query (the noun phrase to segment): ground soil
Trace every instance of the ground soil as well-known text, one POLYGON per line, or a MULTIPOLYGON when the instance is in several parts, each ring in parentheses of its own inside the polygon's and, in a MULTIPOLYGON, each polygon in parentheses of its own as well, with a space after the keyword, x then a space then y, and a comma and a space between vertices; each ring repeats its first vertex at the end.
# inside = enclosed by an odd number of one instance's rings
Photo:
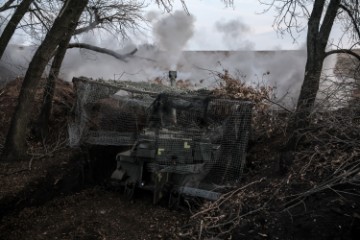
MULTIPOLYGON (((71 110, 74 97, 72 85, 66 82, 58 81, 54 101, 54 107, 51 119, 50 129, 52 136, 45 144, 48 149, 43 148, 44 143, 34 140, 29 136, 29 145, 30 153, 34 156, 15 162, 8 162, 0 161, 0 239, 168 239, 178 231, 180 227, 186 223, 189 213, 185 211, 177 211, 168 209, 165 203, 153 206, 151 196, 145 192, 140 194, 135 201, 130 201, 123 196, 122 192, 117 192, 104 187, 104 172, 97 162, 90 170, 82 150, 69 148, 66 144, 66 122, 71 110)), ((16 105, 16 99, 20 90, 22 79, 17 79, 0 88, 0 112, 2 112, 0 119, 0 150, 4 143, 6 130, 9 126, 12 114, 16 105)), ((42 96, 41 87, 35 98, 35 107, 33 111, 33 119, 37 115, 42 96)), ((112 157, 110 165, 116 163, 112 157)), ((90 151, 100 151, 98 148, 90 151)))
MULTIPOLYGON (((99 163, 88 164, 83 149, 71 149, 66 144, 66 121, 71 112, 74 96, 71 84, 59 80, 57 87, 51 124, 51 138, 45 143, 33 140, 29 136, 29 147, 32 157, 14 162, 0 161, 0 239, 202 239, 206 237, 190 229, 199 229, 197 224, 207 219, 196 221, 190 216, 196 212, 190 212, 186 205, 176 211, 167 208, 166 201, 157 205, 152 204, 151 195, 145 192, 138 193, 133 201, 129 201, 122 193, 104 186, 108 172, 100 170, 99 163)), ((248 153, 248 164, 240 186, 259 181, 247 189, 246 195, 237 200, 244 201, 242 208, 244 213, 257 212, 243 217, 230 234, 222 238, 243 239, 358 239, 360 226, 360 208, 358 190, 354 185, 341 184, 334 189, 328 189, 304 198, 286 211, 281 211, 291 197, 315 187, 325 174, 319 175, 319 169, 310 169, 304 174, 299 174, 305 163, 293 159, 282 161, 278 148, 281 138, 264 139, 251 142, 248 153), (256 211, 266 202, 271 202, 272 206, 260 211, 256 211)), ((21 85, 21 79, 17 79, 0 88, 0 151, 2 147, 21 85)), ((37 103, 41 102, 41 87, 35 98, 37 103)), ((32 111, 35 117, 39 110, 39 103, 32 111)), ((114 164, 113 159, 107 164, 114 164)), ((227 209, 235 208, 235 204, 227 209)))
POLYGON ((186 215, 179 212, 173 212, 166 208, 161 206, 156 206, 145 198, 134 202, 130 202, 119 193, 106 190, 99 187, 92 187, 67 196, 59 196, 55 199, 38 206, 24 208, 20 213, 2 218, 0 238, 3 239, 168 239, 186 222, 186 215))

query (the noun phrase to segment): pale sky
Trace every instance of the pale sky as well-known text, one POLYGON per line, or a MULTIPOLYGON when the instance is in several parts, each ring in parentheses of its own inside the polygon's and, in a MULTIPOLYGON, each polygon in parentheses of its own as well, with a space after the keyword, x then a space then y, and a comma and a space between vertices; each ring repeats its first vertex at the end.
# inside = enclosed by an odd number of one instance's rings
MULTIPOLYGON (((187 44, 185 50, 250 50, 291 50, 304 49, 306 40, 306 30, 298 34, 296 42, 287 34, 280 36, 272 26, 276 13, 274 9, 270 9, 270 11, 263 13, 267 7, 260 4, 258 0, 234 0, 234 7, 226 7, 224 3, 220 0, 185 0, 189 11, 196 19, 194 35, 187 44), (215 27, 217 23, 226 23, 234 20, 238 20, 250 29, 245 33, 235 39, 230 40, 225 38, 215 27)), ((342 33, 340 25, 335 23, 332 33, 330 37, 330 42, 337 42, 342 33)), ((180 0, 175 0, 173 11, 180 10, 184 10, 180 0)), ((166 14, 153 5, 148 8, 166 15, 166 14)), ((152 38, 148 34, 146 41, 152 43, 152 38)), ((301 23, 306 27, 306 19, 301 23)))
MULTIPOLYGON (((244 54, 244 52, 234 52, 232 56, 212 55, 207 53, 202 55, 197 53, 191 57, 181 59, 177 58, 175 63, 169 66, 171 56, 180 57, 173 53, 167 55, 162 59, 158 59, 156 55, 148 56, 146 51, 137 51, 142 60, 148 58, 157 59, 158 66, 148 66, 148 61, 138 62, 121 63, 108 56, 98 55, 88 51, 74 50, 70 51, 63 65, 62 71, 67 73, 66 78, 70 80, 73 76, 91 76, 95 78, 102 77, 109 80, 117 76, 123 76, 133 80, 137 77, 141 79, 153 79, 157 76, 167 76, 168 70, 174 67, 179 69, 179 75, 181 79, 190 79, 195 83, 199 80, 212 78, 206 70, 199 70, 199 67, 219 71, 223 69, 237 70, 246 75, 249 81, 259 81, 259 77, 270 70, 271 74, 266 81, 277 86, 280 94, 289 91, 289 85, 293 87, 291 96, 296 96, 299 89, 296 84, 300 85, 303 75, 306 56, 306 51, 299 51, 295 54, 283 52, 274 52, 272 57, 257 57, 253 54, 244 54)), ((295 44, 289 34, 282 37, 278 35, 272 26, 275 14, 274 10, 261 14, 266 7, 259 4, 258 0, 235 0, 235 7, 227 8, 221 0, 186 0, 189 12, 195 18, 193 35, 182 50, 212 51, 221 50, 288 50, 305 49, 305 30, 299 37, 295 44), (238 32, 233 32, 233 26, 237 26, 238 32)), ((156 26, 163 19, 170 14, 159 9, 155 4, 148 7, 144 13, 148 17, 152 11, 153 20, 149 26, 140 34, 133 35, 131 41, 137 45, 145 43, 156 44, 152 31, 152 25, 156 26)), ((97 45, 115 50, 124 48, 128 43, 116 42, 114 36, 90 32, 81 37, 73 40, 97 45)), ((26 55, 23 50, 9 51, 9 57, 7 61, 22 66, 30 61, 30 56, 37 48, 27 49, 29 53, 26 55)), ((35 43, 26 35, 18 32, 12 43, 31 45, 35 43)), ((172 16, 176 16, 176 11, 184 11, 180 0, 175 0, 172 16)), ((171 43, 180 37, 172 32, 171 43)))
MULTIPOLYGON (((235 0, 235 7, 226 7, 224 3, 220 0, 186 0, 188 10, 195 19, 194 26, 194 34, 185 46, 184 50, 281 50, 288 50, 303 49, 305 45, 306 32, 302 32, 298 37, 296 42, 288 35, 280 36, 272 26, 276 14, 274 9, 262 14, 266 6, 260 4, 258 0, 235 0), (232 37, 226 36, 215 27, 218 25, 225 25, 233 21, 240 22, 248 30, 232 37)), ((136 44, 149 43, 154 43, 150 26, 140 34, 138 33, 130 39, 136 44)), ((12 40, 13 43, 29 45, 36 44, 33 40, 29 39, 27 35, 18 31, 12 40)), ((91 33, 83 38, 91 41, 95 38, 100 38, 96 40, 97 44, 107 47, 109 46, 109 42, 113 42, 113 37, 99 37, 91 33)), ((158 18, 164 17, 168 14, 153 3, 145 10, 155 12, 158 18)), ((184 11, 180 0, 174 0, 173 13, 177 10, 184 11)), ((125 43, 111 44, 114 48, 118 49, 123 47, 125 43)), ((335 28, 334 35, 339 36, 339 28, 335 28)), ((1 5, 4 0, 0 0, 1 5)))
MULTIPOLYGON (((301 34, 296 44, 290 36, 279 36, 272 26, 275 14, 273 10, 263 14, 262 13, 266 6, 261 5, 257 0, 235 0, 235 7, 226 7, 222 1, 218 0, 186 0, 189 12, 195 17, 195 30, 194 35, 189 41, 185 50, 238 50, 249 47, 255 50, 291 49, 299 49, 304 45, 305 33, 301 34), (249 28, 247 32, 240 36, 238 36, 236 40, 232 39, 232 42, 223 38, 223 34, 216 30, 216 22, 224 23, 235 20, 238 20, 249 28), (233 49, 237 47, 239 49, 233 49)), ((180 0, 176 0, 174 6, 174 11, 183 9, 180 0)), ((158 8, 152 5, 149 9, 162 13, 158 8)), ((150 37, 149 42, 152 42, 150 37)))

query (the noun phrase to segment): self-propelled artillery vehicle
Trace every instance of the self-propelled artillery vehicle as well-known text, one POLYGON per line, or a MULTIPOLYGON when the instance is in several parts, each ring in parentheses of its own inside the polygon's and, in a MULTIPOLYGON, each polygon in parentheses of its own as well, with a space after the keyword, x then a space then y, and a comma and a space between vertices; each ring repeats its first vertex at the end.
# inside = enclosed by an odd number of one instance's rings
POLYGON ((96 81, 80 78, 74 78, 73 82, 76 90, 77 98, 74 110, 74 118, 69 126, 70 144, 74 146, 78 145, 85 146, 101 145, 119 149, 114 159, 102 159, 102 161, 116 161, 116 166, 110 177, 113 183, 123 186, 126 195, 131 198, 137 189, 152 190, 154 203, 158 202, 165 194, 170 194, 170 200, 175 201, 174 196, 186 195, 214 200, 220 196, 222 187, 239 182, 245 163, 245 152, 250 132, 252 103, 245 101, 216 98, 210 91, 185 91, 163 86, 145 83, 117 82, 106 82, 96 81))

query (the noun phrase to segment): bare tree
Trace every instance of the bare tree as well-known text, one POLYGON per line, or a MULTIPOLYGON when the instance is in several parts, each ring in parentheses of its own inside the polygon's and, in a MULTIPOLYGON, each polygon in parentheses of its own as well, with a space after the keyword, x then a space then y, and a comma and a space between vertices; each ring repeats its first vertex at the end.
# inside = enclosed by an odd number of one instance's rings
MULTIPOLYGON (((34 0, 23 0, 16 8, 16 9, 0 37, 0 59, 1 59, 6 48, 16 29, 21 20, 28 11, 29 8, 33 1, 34 0)), ((13 7, 12 4, 15 1, 9 1, 5 2, 3 6, 0 7, 0 11, 4 11, 9 9, 13 7)))
MULTIPOLYGON (((156 4, 160 7, 163 7, 167 12, 171 12, 173 8, 173 4, 174 0, 155 0, 156 4)), ((185 12, 189 14, 191 14, 190 13, 187 7, 186 0, 179 0, 181 3, 185 12)), ((235 5, 234 4, 234 0, 221 0, 227 7, 235 5)))
POLYGON ((44 70, 51 57, 52 54, 61 41, 68 35, 72 35, 76 28, 79 19, 89 0, 66 0, 62 8, 49 32, 45 36, 44 40, 37 50, 30 63, 23 82, 18 100, 18 104, 15 110, 5 144, 3 154, 4 159, 11 160, 18 160, 26 156, 26 144, 27 126, 30 120, 31 107, 34 100, 34 96, 44 70))
MULTIPOLYGON (((77 29, 74 31, 73 36, 81 34, 86 32, 98 30, 100 35, 102 30, 104 30, 110 33, 116 38, 119 36, 123 37, 127 37, 127 31, 138 27, 138 22, 144 20, 140 12, 143 6, 143 3, 134 1, 114 0, 115 1, 95 0, 90 0, 79 21, 77 29)), ((48 127, 52 106, 52 101, 56 83, 64 57, 68 48, 82 48, 109 55, 121 61, 125 61, 125 58, 135 53, 136 50, 124 55, 115 52, 109 49, 103 48, 82 43, 69 43, 72 38, 72 35, 67 35, 67 37, 63 39, 57 48, 47 79, 44 91, 43 102, 40 113, 37 120, 32 127, 32 133, 38 138, 46 138, 48 131, 48 127)), ((38 7, 39 13, 45 10, 38 7)))
POLYGON ((2 12, 6 11, 10 9, 16 8, 19 5, 12 4, 16 1, 14 0, 9 0, 5 2, 4 2, 2 6, 0 6, 0 12, 2 12))
POLYGON ((350 49, 339 49, 326 52, 329 41, 329 37, 335 21, 337 19, 341 21, 347 29, 351 30, 354 43, 352 47, 359 46, 360 41, 359 27, 360 19, 359 15, 360 11, 359 0, 315 0, 311 1, 299 0, 278 0, 266 1, 258 0, 263 4, 267 4, 269 8, 274 8, 279 12, 275 20, 275 24, 281 33, 288 32, 295 38, 295 34, 306 29, 301 23, 301 19, 307 21, 307 59, 305 69, 304 79, 297 105, 295 115, 290 125, 292 133, 309 125, 310 121, 310 115, 313 110, 317 93, 319 89, 321 73, 324 59, 331 54, 340 53, 347 53, 360 59, 358 54, 350 49))
POLYGON ((14 10, 9 21, 0 38, 0 58, 1 58, 11 38, 17 29, 21 29, 25 32, 28 33, 31 38, 36 38, 36 35, 39 35, 38 39, 42 39, 49 30, 53 23, 57 13, 59 12, 64 1, 62 0, 53 1, 51 0, 26 0, 22 1, 18 0, 9 0, 5 2, 0 7, 0 13, 7 12, 11 12, 8 10, 14 10))
POLYGON ((69 43, 68 39, 64 39, 59 45, 54 58, 52 62, 48 77, 45 85, 42 104, 40 113, 37 119, 33 124, 32 129, 32 134, 38 139, 46 139, 49 133, 49 121, 52 109, 52 103, 57 80, 59 75, 61 66, 65 56, 67 49, 76 48, 81 48, 86 49, 111 56, 120 61, 127 62, 126 57, 127 58, 134 54, 138 50, 135 49, 126 54, 120 54, 107 48, 103 48, 83 43, 69 43))

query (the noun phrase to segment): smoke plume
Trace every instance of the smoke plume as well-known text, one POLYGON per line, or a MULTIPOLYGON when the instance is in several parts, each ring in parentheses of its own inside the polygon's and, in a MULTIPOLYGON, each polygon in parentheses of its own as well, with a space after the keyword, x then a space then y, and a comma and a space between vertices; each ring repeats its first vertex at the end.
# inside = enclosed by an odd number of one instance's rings
MULTIPOLYGON (((264 51, 260 52, 252 51, 184 51, 177 59, 177 63, 178 79, 187 80, 196 88, 208 87, 210 88, 215 87, 219 84, 214 76, 213 71, 222 72, 223 69, 227 69, 232 75, 241 74, 241 77, 250 84, 264 84, 276 87, 277 98, 282 98, 286 95, 287 103, 295 102, 299 92, 303 78, 306 56, 306 50, 299 51, 264 51), (262 74, 269 72, 271 73, 265 76, 262 74)), ((84 76, 96 78, 137 81, 150 81, 159 78, 167 80, 169 66, 163 63, 168 59, 170 54, 164 51, 160 51, 156 46, 148 45, 137 46, 138 50, 135 55, 124 62, 119 61, 110 56, 96 53, 87 50, 69 49, 66 55, 61 71, 61 77, 69 81, 75 76, 84 76)), ((20 75, 24 74, 27 65, 33 53, 33 49, 29 47, 20 48, 9 46, 7 53, 7 57, 0 62, 0 67, 5 64, 4 60, 8 60, 6 66, 13 71, 15 75, 20 75), (10 66, 18 66, 15 68, 10 68, 10 66)), ((132 50, 135 46, 131 46, 124 51, 132 50)))
POLYGON ((231 38, 236 38, 240 37, 245 33, 249 32, 251 30, 250 29, 247 25, 243 23, 238 19, 234 19, 227 22, 216 22, 215 24, 216 30, 223 33, 227 36, 231 38))
POLYGON ((250 33, 250 27, 244 23, 239 19, 231 19, 233 20, 225 21, 219 21, 215 23, 215 30, 222 34, 223 39, 228 48, 232 50, 237 50, 244 49, 248 50, 254 48, 254 44, 249 41, 245 39, 247 34, 250 33))
POLYGON ((154 24, 153 30, 154 36, 156 40, 156 45, 158 45, 161 49, 166 51, 168 55, 167 61, 169 65, 168 67, 173 70, 176 70, 176 65, 181 55, 182 51, 189 39, 193 36, 194 30, 194 24, 195 18, 187 14, 183 11, 177 11, 173 14, 161 19, 154 24))

